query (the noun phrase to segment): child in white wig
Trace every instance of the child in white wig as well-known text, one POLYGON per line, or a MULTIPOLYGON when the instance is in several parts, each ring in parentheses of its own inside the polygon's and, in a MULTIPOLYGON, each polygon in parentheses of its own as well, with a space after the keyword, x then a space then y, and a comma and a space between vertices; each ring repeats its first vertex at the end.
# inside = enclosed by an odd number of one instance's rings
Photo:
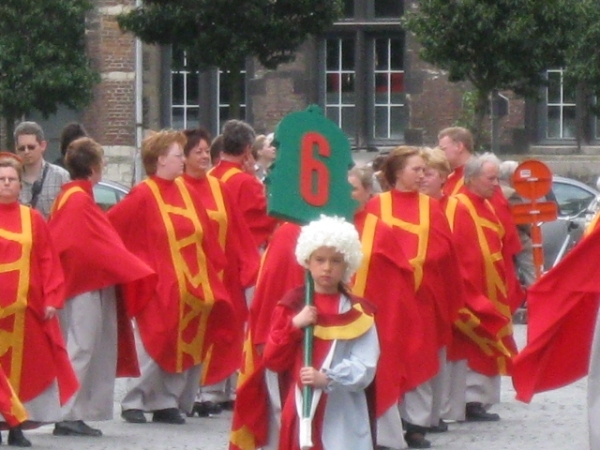
POLYGON ((319 220, 314 221, 302 228, 295 251, 298 262, 310 272, 314 281, 314 305, 304 305, 304 285, 287 293, 273 311, 272 326, 263 356, 266 368, 287 376, 294 383, 282 392, 287 392, 282 409, 279 450, 299 449, 299 426, 302 402, 300 389, 305 385, 313 387, 312 414, 312 440, 314 449, 332 450, 339 449, 371 450, 373 445, 366 389, 373 381, 379 354, 379 347, 372 310, 365 300, 350 295, 344 287, 361 263, 362 257, 361 244, 355 227, 341 218, 321 216, 319 220), (313 367, 303 367, 303 329, 314 324, 313 367))

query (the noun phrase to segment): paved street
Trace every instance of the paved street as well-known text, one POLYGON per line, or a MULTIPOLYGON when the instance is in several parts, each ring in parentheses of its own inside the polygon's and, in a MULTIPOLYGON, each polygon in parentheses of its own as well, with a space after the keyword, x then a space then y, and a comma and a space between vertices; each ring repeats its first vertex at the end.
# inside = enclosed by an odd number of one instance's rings
MULTIPOLYGON (((562 389, 536 396, 530 406, 514 400, 514 392, 509 379, 504 379, 502 402, 492 410, 502 415, 499 423, 472 423, 450 424, 450 432, 429 436, 433 443, 432 447, 447 450, 503 450, 507 449, 526 450, 588 450, 588 441, 586 411, 586 380, 581 381, 562 389)), ((103 430, 105 436, 98 438, 52 437, 52 427, 45 427, 27 432, 36 448, 89 450, 112 449, 124 449, 147 450, 165 449, 226 450, 231 413, 225 413, 216 418, 204 419, 196 418, 188 419, 185 425, 177 426, 147 424, 143 425, 126 424, 118 417, 119 407, 115 401, 115 420, 95 424, 103 430)), ((525 339, 525 325, 515 325, 518 343, 521 347, 525 339)), ((116 401, 123 395, 123 385, 120 381, 116 401)))

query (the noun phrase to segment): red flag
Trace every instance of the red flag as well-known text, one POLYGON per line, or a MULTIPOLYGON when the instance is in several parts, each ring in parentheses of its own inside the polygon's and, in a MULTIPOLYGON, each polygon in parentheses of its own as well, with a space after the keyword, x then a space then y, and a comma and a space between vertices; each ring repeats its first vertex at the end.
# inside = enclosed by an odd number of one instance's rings
POLYGON ((590 256, 600 252, 600 229, 597 228, 579 243, 562 261, 528 289, 527 301, 528 309, 528 337, 526 346, 514 361, 513 382, 519 400, 529 402, 535 393, 553 389, 567 385, 585 376, 588 372, 591 346, 598 307, 600 265, 590 263, 590 256))

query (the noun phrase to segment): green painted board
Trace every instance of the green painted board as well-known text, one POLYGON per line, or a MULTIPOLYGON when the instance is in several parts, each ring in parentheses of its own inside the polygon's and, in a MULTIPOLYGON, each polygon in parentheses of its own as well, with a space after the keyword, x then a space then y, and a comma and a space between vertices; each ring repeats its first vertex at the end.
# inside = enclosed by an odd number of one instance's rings
POLYGON ((311 105, 305 111, 290 113, 276 127, 274 140, 277 147, 277 156, 266 182, 267 187, 268 213, 273 216, 301 224, 307 223, 318 218, 321 214, 343 217, 352 222, 357 203, 351 197, 351 187, 347 180, 348 170, 354 165, 351 155, 350 144, 344 132, 333 122, 324 116, 319 106, 311 105))

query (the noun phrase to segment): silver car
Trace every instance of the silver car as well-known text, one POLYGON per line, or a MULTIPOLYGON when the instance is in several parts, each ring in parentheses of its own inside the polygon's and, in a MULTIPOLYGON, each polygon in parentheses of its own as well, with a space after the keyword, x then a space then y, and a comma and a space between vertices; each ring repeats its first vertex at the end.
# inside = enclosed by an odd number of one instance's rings
POLYGON ((130 188, 118 183, 106 180, 102 180, 93 187, 94 197, 97 204, 105 211, 109 209, 121 200, 129 192, 130 188))
POLYGON ((558 207, 558 220, 542 223, 542 233, 544 256, 544 269, 548 270, 552 267, 580 240, 585 229, 594 215, 600 208, 600 202, 598 198, 600 192, 586 184, 573 179, 553 175, 552 190, 547 196, 547 200, 556 202, 558 207))

